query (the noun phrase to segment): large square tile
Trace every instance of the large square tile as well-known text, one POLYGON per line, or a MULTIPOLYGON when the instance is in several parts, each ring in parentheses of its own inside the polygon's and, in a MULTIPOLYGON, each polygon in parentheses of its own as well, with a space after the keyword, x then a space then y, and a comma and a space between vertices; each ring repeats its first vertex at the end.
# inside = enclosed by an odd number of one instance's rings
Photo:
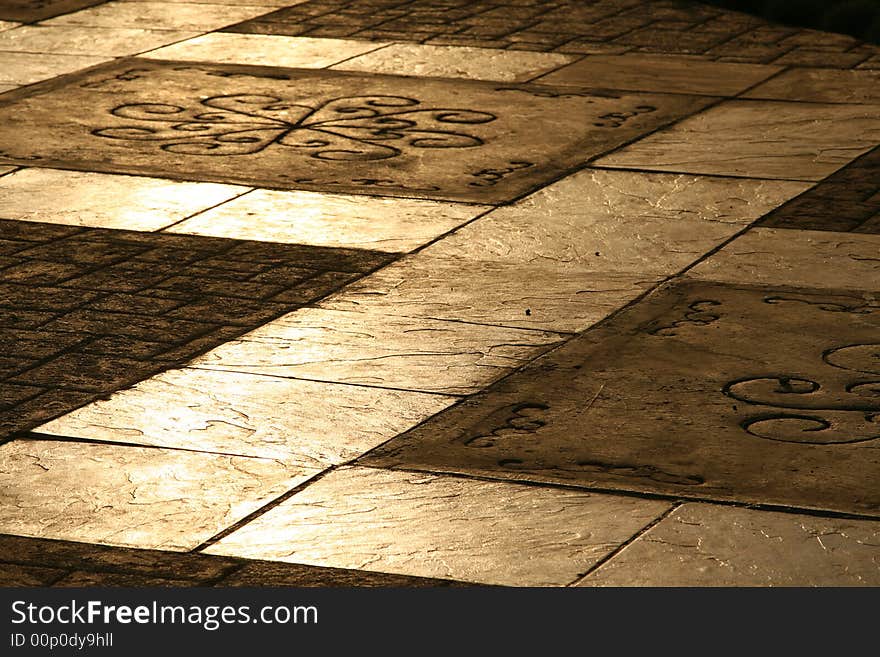
POLYGON ((880 474, 877 388, 880 311, 870 295, 778 287, 773 288, 687 283, 667 287, 623 311, 596 329, 572 340, 499 383, 492 390, 465 401, 365 456, 364 464, 635 491, 687 497, 880 515, 880 492, 874 484, 880 474))
POLYGON ((406 252, 418 247, 488 210, 490 206, 438 202, 431 200, 348 195, 300 191, 261 190, 254 191, 197 215, 168 229, 172 232, 264 241, 379 250, 390 252, 406 252))
POLYGON ((358 468, 343 468, 332 473, 210 547, 208 553, 477 582, 515 586, 555 586, 567 584, 669 508, 665 502, 500 483, 358 468))
POLYGON ((247 188, 223 184, 179 182, 156 178, 31 168, 17 171, 0 179, 0 216, 10 219, 72 225, 149 231, 167 226, 201 210, 215 205, 245 192, 247 188))
POLYGON ((798 103, 755 100, 731 100, 722 103, 596 161, 599 166, 710 174, 819 181, 880 142, 880 106, 852 104, 798 103))
POLYGON ((581 581, 580 586, 696 587, 712 586, 743 587, 809 587, 880 586, 880 522, 874 521, 753 510, 745 508, 688 503, 683 505, 581 581))
POLYGON ((0 532, 28 536, 124 546, 183 551, 190 550, 318 472, 290 467, 271 459, 255 459, 173 450, 42 440, 16 440, 0 445, 0 532))
POLYGON ((191 366, 327 381, 451 394, 469 394, 477 391, 558 343, 564 337, 554 333, 413 318, 390 317, 381 312, 351 312, 304 308, 267 324, 192 361, 191 366))
MULTIPOLYGON (((109 57, 103 56, 13 52, 2 52, 3 65, 0 69, 0 84, 15 85, 27 85, 92 66, 96 64, 108 61, 109 57)), ((22 152, 21 159, 26 161, 29 154, 22 152)))
POLYGON ((92 403, 35 429, 39 433, 112 442, 175 448, 275 459, 288 465, 307 468, 321 468, 351 460, 450 405, 455 399, 450 397, 359 386, 350 386, 222 371, 211 371, 186 368, 168 371, 116 393, 108 399, 92 403))
POLYGON ((880 104, 880 70, 844 70, 817 68, 793 68, 756 87, 742 96, 747 98, 818 102, 867 103, 880 104))
POLYGON ((7 95, 0 109, 0 138, 6 146, 1 163, 16 164, 37 157, 44 166, 145 174, 259 186, 483 202, 505 201, 537 187, 560 173, 649 130, 704 106, 706 98, 669 95, 596 94, 461 80, 423 79, 300 69, 276 69, 132 59, 118 61, 88 73, 7 95))
POLYGON ((24 26, 12 31, 0 32, 0 51, 82 55, 127 56, 180 40, 196 36, 197 32, 124 28, 68 26, 37 26, 24 26))
POLYGON ((210 31, 266 13, 272 9, 264 6, 230 5, 195 3, 175 3, 171 11, 168 4, 161 2, 114 2, 110 1, 98 6, 59 16, 43 21, 47 25, 75 25, 156 29, 191 31, 210 31))

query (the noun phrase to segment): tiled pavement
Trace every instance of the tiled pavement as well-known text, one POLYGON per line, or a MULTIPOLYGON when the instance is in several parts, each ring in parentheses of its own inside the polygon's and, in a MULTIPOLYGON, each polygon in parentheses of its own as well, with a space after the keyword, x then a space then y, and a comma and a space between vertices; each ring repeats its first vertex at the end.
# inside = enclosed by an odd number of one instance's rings
POLYGON ((0 1, 0 252, 0 583, 15 586, 163 585, 436 586, 880 586, 880 47, 846 37, 777 25, 696 3, 641 0, 308 0, 142 1, 0 1))

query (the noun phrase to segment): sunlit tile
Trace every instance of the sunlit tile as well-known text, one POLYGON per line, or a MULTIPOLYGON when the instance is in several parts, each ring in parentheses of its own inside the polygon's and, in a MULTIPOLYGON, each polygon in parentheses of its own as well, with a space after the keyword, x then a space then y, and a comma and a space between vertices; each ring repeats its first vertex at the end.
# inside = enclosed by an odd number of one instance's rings
POLYGON ((569 55, 520 51, 507 51, 483 48, 410 44, 392 44, 380 50, 360 56, 332 67, 341 70, 413 76, 459 78, 513 82, 527 81, 544 72, 573 61, 577 57, 569 55))
POLYGON ((9 166, 0 166, 0 176, 2 176, 10 172, 14 171, 17 167, 9 166))
POLYGON ((480 389, 548 349, 562 338, 559 334, 414 318, 390 317, 381 312, 345 312, 312 308, 304 308, 272 322, 234 341, 224 344, 192 362, 191 366, 206 368, 454 394, 469 394, 480 389))
POLYGON ((21 25, 21 23, 10 21, 0 20, 0 32, 6 31, 12 29, 21 25))
POLYGON ((815 68, 793 68, 748 92, 743 96, 749 98, 800 101, 854 103, 880 103, 880 70, 846 70, 815 68))
POLYGON ((485 583, 516 586, 557 586, 569 583, 669 508, 668 502, 474 480, 360 468, 343 468, 332 473, 210 547, 208 553, 485 583))
POLYGON ((367 249, 397 252, 409 251, 447 232, 487 210, 490 206, 450 203, 414 199, 328 194, 313 192, 256 190, 241 197, 198 215, 170 228, 171 232, 265 241, 367 249))
POLYGON ((112 395, 108 400, 95 402, 35 429, 41 433, 106 441, 179 448, 276 459, 298 467, 324 467, 349 460, 408 429, 451 404, 454 397, 227 372, 190 369, 181 369, 166 372, 112 395))
POLYGON ((164 30, 149 30, 130 28, 87 27, 75 26, 38 26, 23 26, 15 30, 0 33, 0 51, 64 54, 121 56, 134 54, 172 42, 195 36, 199 32, 180 32, 164 30))
POLYGON ((0 93, 4 93, 5 92, 13 89, 18 88, 19 85, 15 84, 0 84, 0 93))
POLYGON ((880 280, 880 235, 870 235, 816 231, 758 228, 750 231, 735 240, 688 272, 689 277, 705 280, 736 283, 785 285, 824 288, 860 289, 876 291, 880 280))
POLYGON ((286 466, 275 460, 244 458, 162 449, 68 442, 17 440, 0 446, 0 532, 27 536, 146 548, 189 550, 318 472, 286 466))
POLYGON ((774 586, 821 587, 834 586, 880 586, 880 521, 871 521, 763 511, 741 508, 689 503, 682 506, 580 582, 582 586, 650 586, 654 587, 707 586, 761 587, 774 586))
POLYGON ((108 60, 108 57, 102 57, 79 55, 35 53, 4 52, 0 55, 4 64, 0 68, 0 84, 23 85, 29 84, 79 70, 108 60))
POLYGON ((497 209, 425 249, 367 277, 321 303, 322 307, 436 318, 563 331, 582 331, 635 298, 656 281, 680 271, 754 220, 810 186, 803 183, 587 170, 557 182, 512 206, 497 209))
POLYGON ((782 67, 757 64, 717 62, 673 55, 632 53, 623 55, 592 55, 542 77, 537 82, 558 85, 567 85, 639 91, 651 91, 675 93, 696 93, 712 95, 734 95, 780 71, 782 67))
POLYGON ((155 230, 247 191, 245 187, 207 183, 188 183, 145 177, 31 168, 21 170, 0 179, 0 212, 3 218, 73 225, 138 230, 155 230))
POLYGON ((600 166, 783 179, 820 180, 880 142, 880 113, 877 106, 861 105, 801 103, 747 100, 725 102, 649 136, 597 161, 600 166))
POLYGON ((201 36, 147 53, 145 57, 160 59, 258 65, 298 68, 322 68, 356 55, 381 47, 381 43, 349 40, 215 32, 201 36))
POLYGON ((183 3, 175 3, 171 12, 168 4, 163 2, 108 2, 98 6, 63 15, 42 22, 46 25, 82 25, 112 27, 129 27, 162 30, 185 30, 210 31, 266 13, 272 9, 265 6, 183 3))

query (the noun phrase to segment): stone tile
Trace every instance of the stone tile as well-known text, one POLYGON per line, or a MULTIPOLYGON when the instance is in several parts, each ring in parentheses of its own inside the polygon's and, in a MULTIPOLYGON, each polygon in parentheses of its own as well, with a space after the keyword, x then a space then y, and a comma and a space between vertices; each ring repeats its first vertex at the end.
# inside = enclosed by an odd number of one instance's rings
POLYGON ((171 224, 199 211, 227 200, 248 190, 244 187, 209 183, 179 182, 156 178, 31 168, 21 170, 0 178, 0 213, 4 218, 71 225, 136 230, 155 230, 171 224))
POLYGON ((33 22, 98 4, 105 0, 5 0, 0 8, 0 20, 8 21, 33 22))
POLYGON ((0 138, 6 146, 0 164, 27 164, 37 159, 42 166, 158 175, 164 177, 341 193, 358 193, 496 203, 517 197, 565 171, 673 119, 696 111, 710 101, 706 98, 670 95, 616 94, 471 81, 397 77, 299 69, 271 69, 230 65, 190 64, 136 59, 122 60, 73 78, 23 90, 0 109, 0 138), (72 115, 71 106, 86 108, 72 115))
POLYGON ((0 32, 6 31, 17 27, 22 24, 14 21, 0 20, 0 32))
POLYGON ((258 6, 269 7, 288 7, 307 2, 310 0, 118 0, 122 2, 152 2, 170 4, 177 4, 181 3, 188 4, 234 5, 258 6))
POLYGON ((756 228, 746 233, 689 271, 687 276, 695 279, 728 282, 838 289, 877 291, 880 272, 880 235, 868 235, 819 231, 756 228))
POLYGON ((256 190, 168 228, 170 232, 265 241, 367 249, 395 252, 410 251, 455 228, 488 210, 492 206, 448 203, 417 199, 359 196, 299 191, 256 190))
POLYGON ((674 55, 631 54, 627 55, 593 55, 541 77, 538 82, 549 84, 629 90, 692 94, 696 93, 720 96, 734 95, 780 71, 781 67, 756 64, 716 62, 674 55))
POLYGON ((438 577, 478 583, 518 586, 564 586, 670 507, 664 502, 490 482, 358 468, 343 468, 330 474, 207 549, 209 553, 429 577, 438 577))
POLYGON ((402 587, 408 588, 462 586, 469 584, 449 580, 407 576, 352 569, 321 567, 266 561, 252 561, 246 563, 240 570, 220 581, 216 586, 229 587, 402 587))
POLYGON ((85 68, 103 62, 108 61, 108 57, 102 57, 79 55, 71 55, 4 52, 2 56, 4 65, 0 71, 0 84, 11 85, 27 85, 85 68))
POLYGON ((880 114, 875 106, 844 104, 804 104, 768 101, 743 101, 731 100, 711 108, 596 161, 601 166, 769 178, 820 180, 880 142, 880 114))
POLYGON ((355 458, 445 408, 456 400, 451 397, 356 386, 350 386, 229 372, 186 369, 168 371, 39 427, 35 432, 103 441, 177 448, 273 459, 302 468, 323 468, 355 458))
POLYGON ((581 581, 580 586, 698 587, 711 586, 740 587, 807 587, 880 586, 880 522, 760 511, 741 508, 689 503, 680 507, 613 558, 581 581))
POLYGON ((497 209, 414 255, 390 265, 322 302, 320 306, 342 310, 366 309, 391 315, 437 318, 558 331, 581 331, 631 301, 660 279, 680 271, 762 215, 808 187, 805 183, 743 180, 603 170, 584 170, 549 186, 510 206, 497 209))
POLYGON ((360 54, 379 48, 384 44, 361 41, 253 34, 242 34, 215 32, 152 51, 144 56, 149 58, 186 61, 197 61, 238 64, 246 64, 296 68, 322 68, 360 54))
POLYGON ((123 546, 188 551, 318 472, 285 466, 277 461, 148 448, 68 442, 17 440, 0 445, 0 477, 3 493, 0 508, 0 531, 28 536, 123 546))
POLYGON ((797 68, 789 70, 749 91, 742 97, 762 99, 774 99, 796 101, 855 103, 869 103, 880 104, 880 71, 862 70, 845 70, 797 68))
POLYGON ((75 571, 54 582, 52 587, 75 588, 102 587, 176 587, 197 586, 198 584, 189 580, 168 579, 154 576, 125 573, 111 573, 75 571))
POLYGON ((561 54, 513 51, 502 51, 484 48, 412 44, 393 44, 376 51, 359 56, 331 67, 338 70, 426 77, 459 78, 508 82, 524 82, 550 70, 574 61, 577 57, 561 54))
POLYGON ((188 32, 126 28, 64 26, 38 26, 24 26, 15 30, 0 33, 0 51, 81 55, 96 55, 113 57, 131 55, 179 40, 186 39, 195 36, 198 32, 188 32))
POLYGON ((75 25, 140 28, 160 30, 203 31, 210 31, 266 13, 269 9, 265 6, 233 5, 175 2, 173 11, 169 11, 167 3, 161 2, 108 2, 98 6, 63 15, 44 21, 45 25, 75 25))
MULTIPOLYGON (((0 84, 0 94, 7 92, 5 91, 10 91, 14 89, 18 88, 19 85, 15 84, 0 84)), ((3 175, 3 170, 8 169, 7 167, 0 167, 0 175, 3 175)))
POLYGON ((383 312, 345 312, 304 307, 209 352, 191 363, 194 367, 302 378, 336 382, 454 394, 470 394, 482 388, 556 344, 563 337, 552 333, 413 318, 388 317, 383 312))
POLYGON ((748 287, 692 282, 666 287, 503 380, 487 392, 464 401, 367 455, 360 462, 365 465, 447 472, 703 499, 769 504, 880 516, 880 491, 870 484, 880 475, 876 394, 876 351, 880 309, 872 295, 780 287, 748 287))
MULTIPOLYGON (((8 166, 0 166, 0 177, 12 172, 12 171, 16 170, 16 167, 8 166)), ((0 85, 1 88, 3 86, 1 85, 0 85)))
POLYGON ((5 587, 38 587, 47 586, 62 577, 65 573, 61 570, 36 566, 24 566, 16 564, 0 563, 0 586, 5 587))

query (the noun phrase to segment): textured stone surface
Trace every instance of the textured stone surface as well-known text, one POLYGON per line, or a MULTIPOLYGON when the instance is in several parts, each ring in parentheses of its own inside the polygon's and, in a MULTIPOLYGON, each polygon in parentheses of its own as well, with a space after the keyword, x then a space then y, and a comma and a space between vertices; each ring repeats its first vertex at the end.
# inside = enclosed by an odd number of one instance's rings
POLYGON ((380 47, 384 44, 338 39, 320 39, 266 35, 251 35, 214 32, 158 49, 146 54, 150 58, 185 61, 200 61, 239 64, 263 65, 277 67, 306 68, 322 68, 380 47))
POLYGON ((588 169, 553 184, 513 205, 494 211, 431 246, 380 271, 322 302, 323 307, 435 318, 564 331, 581 331, 644 292, 651 283, 676 273, 768 211, 809 186, 803 183, 743 180, 588 169))
POLYGON ((188 551, 319 471, 286 466, 274 460, 233 457, 185 451, 36 440, 16 440, 0 445, 0 531, 22 535, 134 547, 188 551))
POLYGON ((269 586, 290 587, 433 587, 465 586, 469 584, 450 580, 426 578, 350 569, 311 566, 296 564, 262 561, 247 561, 241 569, 220 581, 217 586, 232 587, 265 587, 269 586))
POLYGON ((876 397, 878 308, 873 296, 781 288, 749 288, 694 283, 674 286, 649 297, 596 329, 567 343, 484 393, 450 409, 373 452, 361 461, 366 464, 627 490, 880 515, 880 495, 870 483, 880 472, 876 446, 880 436, 876 397))
POLYGON ((855 586, 877 586, 880 582, 880 522, 760 511, 741 508, 689 503, 682 506, 580 582, 581 586, 730 586, 739 587, 796 586, 800 587, 855 586))
POLYGON ((756 228, 736 239, 689 271, 688 277, 722 282, 774 285, 787 285, 819 288, 864 290, 876 294, 880 285, 880 235, 843 234, 821 231, 796 231, 768 228, 756 228))
POLYGON ((299 69, 284 70, 222 65, 176 63, 125 59, 59 83, 29 88, 0 107, 0 136, 6 148, 0 159, 6 165, 38 161, 44 166, 136 173, 262 186, 490 202, 510 199, 589 158, 705 105, 707 98, 667 95, 601 94, 543 87, 502 86, 480 81, 422 79, 299 69), (77 113, 66 111, 72 104, 87 109, 77 113))
POLYGON ((7 587, 34 587, 47 586, 64 575, 64 571, 56 569, 37 566, 23 566, 15 564, 0 564, 0 586, 7 587))
POLYGON ((161 46, 168 43, 196 36, 199 32, 195 32, 125 28, 112 28, 69 26, 24 26, 14 30, 0 33, 0 51, 10 51, 81 55, 127 56, 161 46))
POLYGON ((820 180, 880 142, 880 113, 877 106, 846 104, 796 103, 752 100, 731 100, 720 104, 597 161, 598 165, 615 167, 769 178, 820 180))
POLYGON ((168 10, 168 5, 162 2, 111 2, 94 7, 63 15, 44 21, 48 25, 76 25, 157 29, 206 31, 218 29, 230 24, 260 15, 270 10, 264 6, 230 5, 218 5, 199 3, 175 3, 172 11, 168 10))
POLYGON ((107 61, 108 57, 77 55, 37 53, 25 53, 3 52, 3 66, 0 70, 0 83, 11 85, 27 85, 107 61))
POLYGON ((488 210, 491 206, 446 203, 426 200, 333 194, 302 191, 256 190, 244 196, 197 215, 167 229, 171 232, 276 242, 354 248, 364 248, 392 252, 406 252, 418 247, 488 210))
POLYGON ((795 101, 856 103, 880 103, 880 71, 839 71, 827 69, 791 69, 746 93, 743 97, 762 99, 777 99, 795 101))
POLYGON ((0 19, 4 19, 3 23, 10 21, 31 22, 43 20, 58 15, 99 4, 106 0, 4 0, 0 10, 0 19))
POLYGON ((718 96, 734 95, 780 71, 781 67, 745 63, 715 62, 670 55, 628 54, 624 55, 594 55, 543 76, 537 80, 546 84, 588 87, 602 87, 612 89, 677 93, 701 93, 718 96))
POLYGON ((484 583, 523 586, 565 585, 665 511, 669 505, 664 502, 499 483, 358 468, 337 470, 210 547, 208 553, 260 558, 484 583))
POLYGON ((393 44, 363 55, 359 55, 331 68, 338 70, 425 77, 458 78, 507 82, 524 82, 550 70, 569 63, 574 60, 573 56, 558 54, 505 51, 483 48, 421 45, 417 44, 393 44))
POLYGON ((96 402, 37 428, 36 432, 111 442, 181 448, 202 451, 277 459, 288 465, 322 468, 354 458, 445 408, 455 400, 448 397, 357 386, 348 386, 228 372, 181 369, 166 372, 113 395, 109 400, 96 402))
POLYGON ((303 308, 253 331, 239 339, 224 344, 192 362, 193 367, 216 369, 452 394, 471 394, 543 352, 561 340, 562 336, 552 333, 405 317, 389 317, 381 312, 346 312, 313 308, 303 308))
POLYGON ((20 170, 0 179, 0 217, 11 219, 96 227, 136 230, 156 230, 248 191, 247 187, 209 183, 171 181, 157 178, 30 168, 20 170))

